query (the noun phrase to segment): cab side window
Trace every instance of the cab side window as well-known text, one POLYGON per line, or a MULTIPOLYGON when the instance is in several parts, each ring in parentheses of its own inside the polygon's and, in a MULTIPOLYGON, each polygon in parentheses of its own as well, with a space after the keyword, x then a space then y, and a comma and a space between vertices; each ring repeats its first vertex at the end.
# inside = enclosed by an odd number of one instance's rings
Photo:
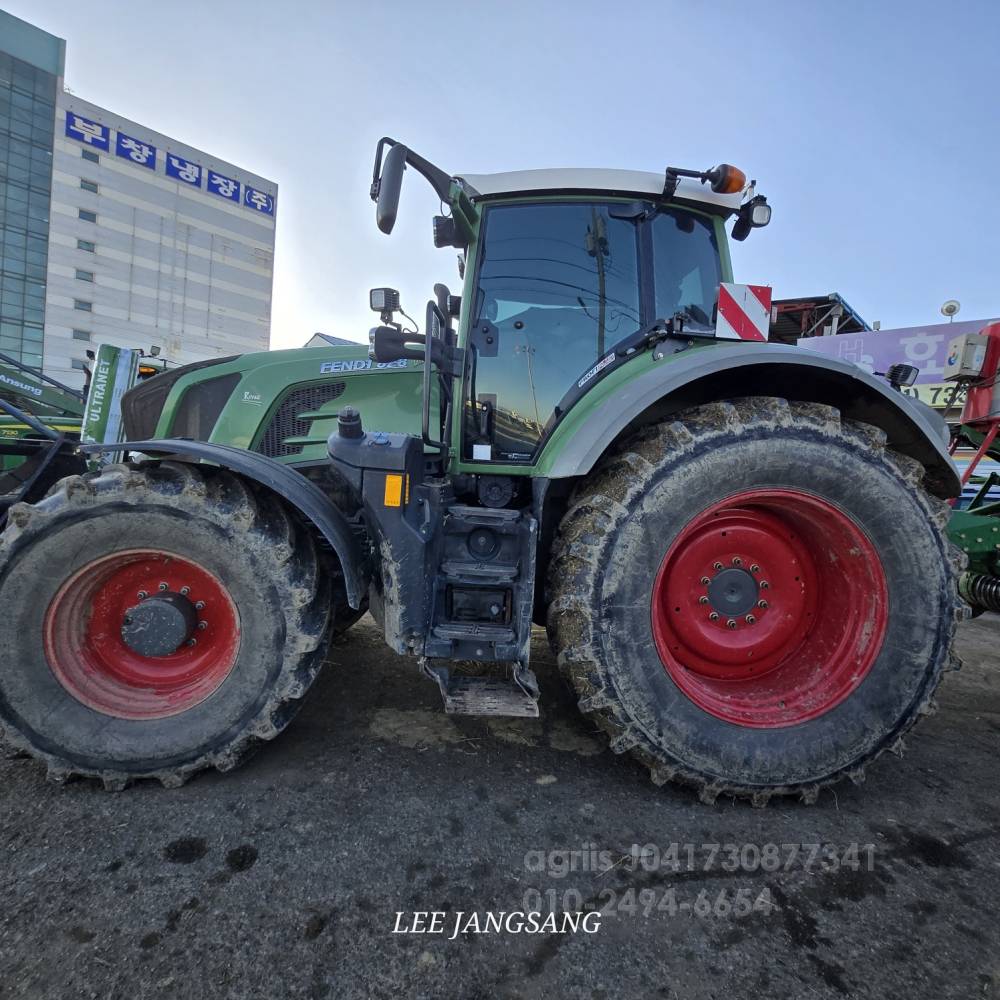
POLYGON ((698 323, 708 326, 713 324, 713 310, 716 303, 721 276, 719 251, 714 229, 710 220, 687 213, 662 210, 652 220, 652 246, 655 281, 655 317, 667 320, 679 312, 698 323))

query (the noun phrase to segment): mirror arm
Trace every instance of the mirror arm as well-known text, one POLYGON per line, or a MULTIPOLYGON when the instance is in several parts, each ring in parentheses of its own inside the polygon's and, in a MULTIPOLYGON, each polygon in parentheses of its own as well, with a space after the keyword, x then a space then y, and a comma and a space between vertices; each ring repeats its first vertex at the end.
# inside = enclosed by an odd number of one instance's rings
MULTIPOLYGON (((443 170, 411 150, 407 150, 406 161, 429 182, 441 201, 450 202, 452 177, 443 170)), ((377 146, 370 195, 372 201, 377 201, 381 182, 381 169, 385 147, 399 145, 399 141, 385 135, 379 141, 377 146)))

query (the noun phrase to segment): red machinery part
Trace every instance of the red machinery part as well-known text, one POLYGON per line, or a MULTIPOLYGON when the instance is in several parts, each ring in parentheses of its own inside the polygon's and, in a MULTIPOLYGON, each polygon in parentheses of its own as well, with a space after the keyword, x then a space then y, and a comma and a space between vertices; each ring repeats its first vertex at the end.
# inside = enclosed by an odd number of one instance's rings
POLYGON ((208 698, 225 680, 236 661, 240 640, 239 617, 227 588, 215 575, 196 563, 173 554, 156 551, 134 550, 119 552, 87 564, 62 585, 45 613, 43 639, 46 657, 55 677, 77 700, 102 713, 121 719, 160 719, 186 711, 208 698), (183 593, 197 611, 198 624, 190 639, 169 655, 143 657, 124 642, 120 631, 130 608, 148 596, 164 592, 183 593))
POLYGON ((774 728, 803 723, 835 708, 863 682, 881 649, 889 616, 886 578, 877 551, 861 527, 841 509, 814 495, 793 489, 746 490, 712 506, 684 527, 664 557, 654 584, 651 609, 655 645, 667 674, 696 705, 717 718, 747 727, 774 728))
POLYGON ((986 424, 1000 422, 1000 323, 992 323, 981 329, 980 334, 991 338, 984 361, 980 385, 973 383, 969 387, 961 418, 961 423, 973 426, 980 425, 975 429, 986 430, 986 424))

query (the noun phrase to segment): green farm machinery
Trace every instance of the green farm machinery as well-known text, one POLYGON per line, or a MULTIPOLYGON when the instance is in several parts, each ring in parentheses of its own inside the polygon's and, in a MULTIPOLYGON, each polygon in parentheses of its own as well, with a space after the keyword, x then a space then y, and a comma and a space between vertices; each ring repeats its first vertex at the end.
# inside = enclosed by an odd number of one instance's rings
POLYGON ((87 351, 97 377, 87 368, 85 388, 79 391, 10 355, 0 353, 0 529, 4 525, 8 509, 15 503, 39 501, 57 480, 71 474, 87 472, 89 462, 76 446, 81 441, 119 440, 121 425, 119 403, 122 394, 138 382, 166 370, 164 359, 135 350, 102 345, 95 351, 87 351))
POLYGON ((135 386, 121 400, 126 442, 71 446, 78 458, 116 452, 97 472, 62 478, 37 502, 12 504, 0 547, 1 725, 8 740, 43 761, 52 780, 91 775, 113 790, 143 778, 174 786, 206 767, 228 770, 287 727, 327 656, 329 637, 370 610, 391 650, 408 657, 438 690, 448 712, 529 717, 539 714, 539 688, 530 665, 532 626, 543 625, 582 711, 659 783, 681 781, 710 801, 723 792, 763 803, 777 793, 810 800, 843 776, 860 781, 867 765, 931 711, 942 674, 958 665, 952 649, 956 623, 967 611, 956 590, 965 557, 948 539, 949 503, 961 490, 943 419, 889 382, 846 362, 767 342, 770 289, 733 283, 727 228, 737 243, 770 219, 770 206, 736 167, 639 171, 574 169, 452 175, 388 137, 378 143, 371 191, 379 229, 392 232, 405 171, 423 176, 444 208, 433 220, 434 245, 459 253, 460 293, 436 284, 419 332, 391 287, 372 289, 369 304, 381 316, 367 347, 274 351, 182 366, 135 386), (487 664, 479 677, 454 664, 487 664))
POLYGON ((964 496, 951 516, 949 531, 952 540, 967 556, 967 566, 959 581, 960 593, 976 615, 985 611, 1000 613, 1000 466, 1000 440, 1000 323, 989 323, 979 333, 957 336, 949 346, 945 375, 957 391, 965 390, 965 400, 960 419, 953 435, 950 449, 953 455, 965 458, 961 475, 964 496))
POLYGON ((16 502, 41 500, 52 485, 64 476, 86 471, 86 461, 75 451, 86 408, 86 393, 68 386, 8 354, 0 354, 0 529, 6 521, 7 511, 16 502))

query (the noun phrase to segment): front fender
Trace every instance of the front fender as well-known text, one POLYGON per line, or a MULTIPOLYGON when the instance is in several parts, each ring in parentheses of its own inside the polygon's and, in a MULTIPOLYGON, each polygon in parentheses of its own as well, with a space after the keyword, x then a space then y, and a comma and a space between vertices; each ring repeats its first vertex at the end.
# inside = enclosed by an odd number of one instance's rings
POLYGON ((160 439, 80 446, 80 451, 86 453, 134 451, 154 455, 167 455, 196 462, 203 460, 240 474, 268 488, 288 502, 313 524, 333 549, 341 563, 347 599, 352 609, 359 609, 367 593, 368 583, 364 559, 360 546, 343 514, 313 482, 292 468, 260 454, 225 445, 181 439, 160 439))
POLYGON ((589 406, 587 395, 558 425, 539 459, 540 470, 550 478, 576 477, 587 474, 617 437, 631 428, 707 402, 753 395, 771 395, 793 400, 823 403, 837 407, 846 417, 877 426, 886 432, 890 447, 921 462, 927 470, 927 486, 942 499, 961 493, 958 473, 947 449, 948 431, 944 420, 928 407, 907 397, 856 365, 791 346, 753 343, 735 343, 687 350, 644 365, 637 375, 628 364, 618 371, 614 386, 594 386, 595 402, 589 406))

